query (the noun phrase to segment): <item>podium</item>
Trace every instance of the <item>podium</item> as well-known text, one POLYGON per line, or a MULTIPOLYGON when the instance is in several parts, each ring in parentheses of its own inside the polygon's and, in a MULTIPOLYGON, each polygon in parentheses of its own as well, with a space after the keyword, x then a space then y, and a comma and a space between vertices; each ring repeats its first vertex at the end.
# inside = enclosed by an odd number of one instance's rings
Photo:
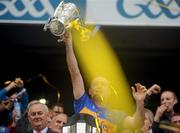
POLYGON ((76 113, 78 114, 75 114, 71 117, 69 118, 67 123, 63 126, 62 133, 98 133, 97 130, 96 126, 95 119, 93 116, 86 114, 76 113))

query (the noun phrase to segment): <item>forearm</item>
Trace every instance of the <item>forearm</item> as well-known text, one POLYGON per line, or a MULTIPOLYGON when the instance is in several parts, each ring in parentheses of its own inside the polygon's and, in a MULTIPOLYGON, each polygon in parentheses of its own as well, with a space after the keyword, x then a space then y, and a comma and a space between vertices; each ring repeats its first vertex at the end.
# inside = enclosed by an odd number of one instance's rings
POLYGON ((143 104, 136 104, 136 110, 134 114, 132 115, 134 116, 130 116, 126 117, 126 118, 123 124, 123 128, 128 129, 126 128, 131 129, 137 129, 141 127, 142 127, 143 122, 144 118, 144 109, 143 104))
POLYGON ((76 58, 74 52, 73 47, 71 42, 70 44, 66 44, 66 57, 69 73, 70 71, 70 74, 72 82, 74 97, 75 99, 79 99, 83 94, 85 90, 84 89, 84 83, 80 72, 76 58))
POLYGON ((158 123, 159 123, 160 119, 160 118, 159 114, 156 113, 154 117, 154 121, 158 123))
POLYGON ((74 52, 72 44, 70 45, 66 45, 66 57, 68 68, 69 72, 70 70, 70 75, 74 75, 80 73, 78 65, 74 52))
POLYGON ((13 82, 11 82, 11 83, 0 91, 0 100, 2 100, 6 95, 8 91, 9 91, 17 85, 13 82))
POLYGON ((0 101, 4 99, 6 96, 7 91, 4 87, 0 92, 0 101))
POLYGON ((151 106, 149 105, 151 105, 150 101, 151 103, 151 98, 149 94, 146 94, 146 96, 144 102, 144 107, 151 110, 151 106))
POLYGON ((133 116, 134 118, 134 122, 138 127, 143 125, 144 120, 145 116, 144 102, 142 101, 136 101, 136 111, 133 116))

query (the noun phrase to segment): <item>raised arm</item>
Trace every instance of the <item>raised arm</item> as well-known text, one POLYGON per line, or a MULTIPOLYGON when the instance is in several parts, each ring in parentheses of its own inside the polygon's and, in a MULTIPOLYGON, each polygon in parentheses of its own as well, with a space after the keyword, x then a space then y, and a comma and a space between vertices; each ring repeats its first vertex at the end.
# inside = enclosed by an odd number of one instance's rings
POLYGON ((8 85, 4 88, 0 90, 0 101, 4 99, 6 96, 7 92, 14 88, 16 88, 17 85, 15 81, 17 80, 13 81, 8 85))
POLYGON ((151 98, 152 99, 151 95, 153 94, 157 94, 160 93, 161 89, 161 87, 159 85, 155 84, 153 84, 148 90, 147 88, 146 95, 144 102, 144 107, 151 110, 151 100, 152 102, 151 98))
POLYGON ((144 85, 143 87, 140 83, 136 83, 135 86, 136 87, 132 87, 132 91, 134 99, 135 99, 136 105, 136 110, 133 116, 132 117, 130 116, 127 117, 124 122, 124 128, 129 128, 133 129, 131 128, 135 129, 141 127, 143 125, 145 112, 144 107, 144 101, 146 93, 145 92, 146 89, 144 85))
POLYGON ((66 50, 66 57, 67 63, 71 78, 73 89, 74 98, 77 100, 78 99, 83 95, 85 91, 84 84, 81 73, 80 72, 77 61, 75 55, 73 48, 72 40, 72 36, 70 32, 68 32, 64 35, 64 39, 66 50))

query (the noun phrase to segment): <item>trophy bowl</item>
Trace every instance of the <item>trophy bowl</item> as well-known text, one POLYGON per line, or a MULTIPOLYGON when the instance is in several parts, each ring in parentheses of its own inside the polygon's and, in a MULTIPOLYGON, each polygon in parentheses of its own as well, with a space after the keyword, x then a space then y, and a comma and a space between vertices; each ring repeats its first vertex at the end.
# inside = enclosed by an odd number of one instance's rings
POLYGON ((57 19, 52 19, 49 24, 49 28, 51 33, 56 36, 60 36, 64 34, 65 32, 65 27, 63 23, 57 19))

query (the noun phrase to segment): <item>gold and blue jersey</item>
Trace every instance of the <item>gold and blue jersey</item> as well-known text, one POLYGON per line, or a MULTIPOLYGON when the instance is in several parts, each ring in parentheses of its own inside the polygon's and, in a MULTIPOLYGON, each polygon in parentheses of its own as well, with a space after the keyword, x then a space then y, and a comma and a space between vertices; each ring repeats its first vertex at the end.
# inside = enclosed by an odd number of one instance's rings
POLYGON ((116 133, 117 127, 114 123, 110 122, 106 117, 106 109, 103 108, 98 106, 91 100, 87 94, 88 93, 84 93, 83 96, 79 97, 81 98, 77 100, 74 100, 74 109, 75 113, 83 113, 88 114, 94 116, 97 121, 98 121, 98 125, 101 127, 102 133, 116 133))

